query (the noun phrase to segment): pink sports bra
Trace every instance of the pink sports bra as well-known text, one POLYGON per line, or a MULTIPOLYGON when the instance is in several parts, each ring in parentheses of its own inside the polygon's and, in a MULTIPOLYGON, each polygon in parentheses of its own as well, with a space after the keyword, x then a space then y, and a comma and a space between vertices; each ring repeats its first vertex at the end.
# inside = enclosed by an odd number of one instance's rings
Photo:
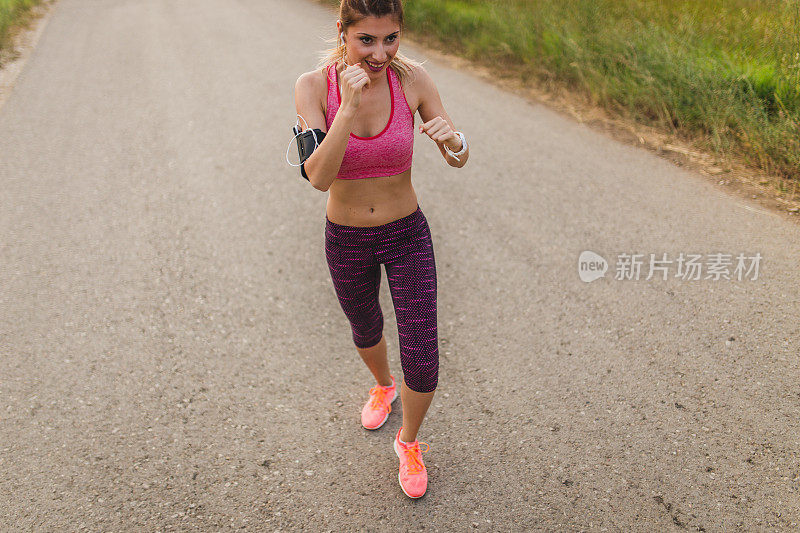
MULTIPOLYGON (((337 178, 342 179, 358 179, 383 176, 391 176, 402 173, 411 168, 412 161, 415 121, 396 73, 388 65, 386 69, 388 78, 391 98, 391 109, 388 123, 382 131, 373 137, 361 137, 351 133, 337 178)), ((334 63, 327 68, 327 90, 326 126, 329 130, 342 101, 334 63)))

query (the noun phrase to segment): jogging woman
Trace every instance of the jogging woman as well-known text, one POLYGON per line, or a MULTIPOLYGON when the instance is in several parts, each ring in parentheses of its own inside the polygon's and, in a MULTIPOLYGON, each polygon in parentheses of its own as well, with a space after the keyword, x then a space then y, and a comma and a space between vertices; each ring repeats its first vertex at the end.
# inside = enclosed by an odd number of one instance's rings
POLYGON ((416 112, 423 122, 416 131, 435 141, 448 165, 462 168, 469 157, 468 146, 444 109, 436 87, 423 66, 397 53, 403 26, 402 0, 341 0, 337 30, 337 47, 327 52, 318 69, 301 75, 295 86, 296 111, 306 122, 307 128, 320 130, 326 136, 304 163, 303 171, 316 190, 327 191, 325 249, 332 281, 341 306, 350 323, 355 347, 377 382, 361 412, 362 425, 368 429, 378 429, 386 422, 398 393, 394 376, 390 374, 379 297, 381 263, 385 268, 397 320, 403 376, 400 393, 403 410, 403 425, 394 437, 394 450, 400 460, 399 481, 404 494, 414 499, 423 495, 427 488, 427 473, 417 435, 438 383, 437 284, 434 254, 430 230, 410 180, 416 112))

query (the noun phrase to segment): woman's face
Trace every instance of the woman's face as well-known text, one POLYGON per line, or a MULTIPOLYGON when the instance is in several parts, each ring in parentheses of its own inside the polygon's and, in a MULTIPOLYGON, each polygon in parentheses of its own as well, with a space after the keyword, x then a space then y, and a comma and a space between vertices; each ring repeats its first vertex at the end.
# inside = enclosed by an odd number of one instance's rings
MULTIPOLYGON (((394 17, 389 15, 381 17, 367 17, 349 26, 344 35, 347 53, 346 62, 352 64, 359 63, 373 81, 384 75, 384 69, 388 66, 392 59, 397 53, 399 46, 400 26, 394 17)), ((342 24, 338 23, 340 29, 342 24)))

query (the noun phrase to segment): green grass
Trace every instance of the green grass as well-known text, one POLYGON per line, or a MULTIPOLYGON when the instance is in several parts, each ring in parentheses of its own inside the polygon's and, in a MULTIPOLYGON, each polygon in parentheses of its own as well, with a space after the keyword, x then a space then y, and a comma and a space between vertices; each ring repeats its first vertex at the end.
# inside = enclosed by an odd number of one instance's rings
POLYGON ((737 155, 766 171, 800 180, 800 0, 405 0, 406 25, 412 34, 434 38, 448 50, 544 85, 566 87, 586 94, 593 102, 626 117, 676 133, 722 156, 737 155))
POLYGON ((8 45, 8 30, 14 23, 18 22, 23 14, 29 9, 40 2, 40 0, 0 0, 0 50, 8 45))

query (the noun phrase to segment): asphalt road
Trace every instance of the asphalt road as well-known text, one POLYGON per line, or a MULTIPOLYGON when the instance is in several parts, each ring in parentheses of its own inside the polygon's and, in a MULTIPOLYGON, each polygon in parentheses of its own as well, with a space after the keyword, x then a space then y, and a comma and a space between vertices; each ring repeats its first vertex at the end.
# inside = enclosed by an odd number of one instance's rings
MULTIPOLYGON (((361 429, 359 413, 373 379, 356 352, 330 280, 323 249, 325 197, 283 161, 294 118, 293 87, 298 74, 311 69, 334 30, 335 14, 313 2, 283 0, 60 0, 0 116, 0 530, 168 531, 185 530, 553 531, 792 530, 800 525, 799 226, 749 206, 652 154, 626 146, 434 59, 427 63, 450 115, 470 141, 472 157, 464 169, 448 167, 431 141, 417 135, 413 180, 433 235, 439 279, 440 385, 418 438, 430 444, 428 494, 413 502, 400 491, 392 439, 401 422, 399 400, 386 426, 375 433, 361 429), (680 253, 762 255, 757 279, 682 279, 673 263, 667 277, 646 278, 649 254, 676 259, 680 253), (606 277, 587 284, 578 277, 578 256, 589 249, 610 263, 606 277), (614 279, 621 254, 646 254, 640 279, 614 279)), ((401 376, 394 312, 384 275, 381 293, 392 372, 401 376)), ((405 44, 405 53, 424 60, 428 53, 405 44)))

